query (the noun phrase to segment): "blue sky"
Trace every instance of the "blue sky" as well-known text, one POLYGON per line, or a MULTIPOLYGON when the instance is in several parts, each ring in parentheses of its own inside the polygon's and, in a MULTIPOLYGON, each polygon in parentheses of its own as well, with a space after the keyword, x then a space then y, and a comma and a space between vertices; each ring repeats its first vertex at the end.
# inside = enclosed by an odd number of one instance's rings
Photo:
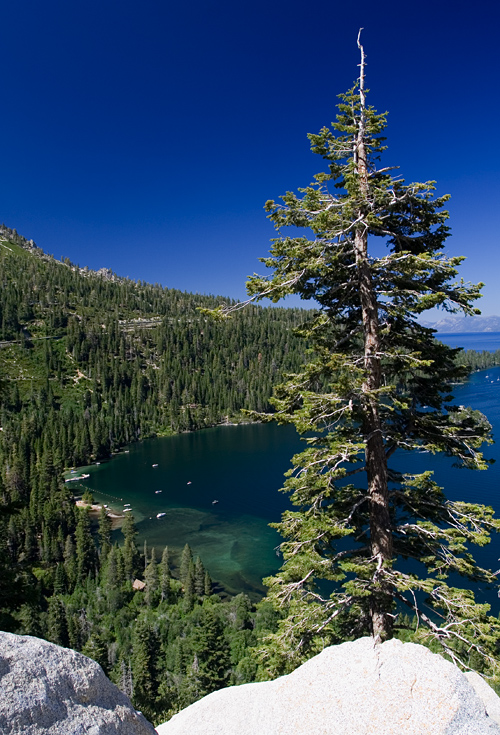
POLYGON ((468 256, 461 273, 466 280, 486 282, 481 308, 485 315, 500 314, 500 254, 498 228, 500 185, 498 58, 495 35, 500 17, 500 5, 491 1, 460 5, 448 2, 329 2, 197 0, 183 4, 162 0, 98 0, 19 0, 2 6, 1 204, 0 219, 50 253, 93 268, 110 267, 119 274, 185 290, 244 298, 245 276, 262 269, 256 258, 266 255, 273 230, 262 209, 265 201, 309 183, 323 162, 311 153, 306 135, 334 119, 337 94, 346 90, 357 75, 356 31, 362 25, 371 103, 380 111, 389 110, 387 165, 397 164, 408 181, 436 179, 439 193, 450 193, 451 236, 447 252, 468 256))

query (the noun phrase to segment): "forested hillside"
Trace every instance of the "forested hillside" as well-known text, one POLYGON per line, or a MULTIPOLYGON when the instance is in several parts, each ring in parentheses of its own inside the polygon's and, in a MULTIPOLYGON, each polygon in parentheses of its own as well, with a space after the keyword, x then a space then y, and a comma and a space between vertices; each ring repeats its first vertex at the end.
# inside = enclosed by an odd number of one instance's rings
POLYGON ((273 384, 281 370, 295 369, 303 358, 291 329, 301 321, 302 310, 247 308, 228 324, 216 325, 198 312, 199 307, 211 308, 222 300, 120 279, 107 271, 96 273, 28 251, 11 242, 0 245, 1 294, 0 299, 1 350, 0 367, 4 394, 11 392, 11 402, 32 398, 42 390, 55 410, 73 407, 70 424, 75 427, 75 438, 69 437, 67 447, 77 462, 157 431, 191 430, 215 424, 245 408, 265 409, 273 384), (14 383, 14 389, 9 391, 6 382, 14 383), (78 413, 79 401, 85 410, 78 413), (95 419, 97 407, 100 420, 95 419))
POLYGON ((0 627, 8 630, 39 635, 93 655, 151 718, 187 703, 229 681, 247 681, 255 675, 255 664, 245 664, 247 646, 255 641, 254 618, 248 599, 223 604, 212 590, 201 563, 187 549, 182 569, 167 556, 160 563, 153 550, 135 548, 133 519, 127 518, 120 547, 111 545, 109 518, 102 512, 98 532, 92 532, 87 511, 76 506, 72 492, 62 479, 62 469, 105 457, 125 444, 154 434, 192 430, 239 418, 241 409, 267 410, 272 388, 284 371, 295 371, 303 361, 302 347, 292 331, 303 319, 302 310, 247 307, 228 323, 213 323, 198 308, 212 308, 223 299, 186 293, 117 277, 109 271, 93 272, 47 255, 16 233, 0 227, 0 548, 0 627), (135 591, 131 585, 135 578, 148 580, 146 591, 135 591), (204 658, 207 648, 212 652, 208 662, 204 658))
POLYGON ((485 351, 464 350, 457 355, 457 364, 464 365, 471 371, 482 370, 500 364, 500 349, 493 352, 485 351))

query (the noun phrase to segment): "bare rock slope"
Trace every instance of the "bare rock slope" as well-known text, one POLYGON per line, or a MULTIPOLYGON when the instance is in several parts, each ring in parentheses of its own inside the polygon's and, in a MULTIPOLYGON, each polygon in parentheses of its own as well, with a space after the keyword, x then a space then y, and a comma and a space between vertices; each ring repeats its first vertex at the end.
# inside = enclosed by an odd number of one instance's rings
POLYGON ((500 735, 498 697, 480 677, 468 679, 458 668, 438 655, 419 645, 392 640, 375 647, 371 638, 362 639, 328 648, 290 674, 271 682, 249 684, 220 690, 185 709, 157 729, 159 735, 370 735, 377 733, 390 735, 500 735))
POLYGON ((109 681, 99 665, 90 659, 78 653, 30 636, 21 636, 0 632, 0 734, 5 735, 82 735, 154 735, 155 729, 142 715, 136 712, 129 700, 118 688, 109 681))

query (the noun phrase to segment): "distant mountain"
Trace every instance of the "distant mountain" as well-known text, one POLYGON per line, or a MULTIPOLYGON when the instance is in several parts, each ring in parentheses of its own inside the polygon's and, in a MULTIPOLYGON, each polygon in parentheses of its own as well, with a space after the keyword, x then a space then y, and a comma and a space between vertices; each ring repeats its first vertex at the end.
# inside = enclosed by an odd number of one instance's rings
POLYGON ((469 317, 449 316, 441 319, 435 322, 422 321, 423 326, 430 327, 437 330, 440 333, 469 333, 492 332, 500 332, 500 316, 491 316, 483 317, 479 316, 469 317))

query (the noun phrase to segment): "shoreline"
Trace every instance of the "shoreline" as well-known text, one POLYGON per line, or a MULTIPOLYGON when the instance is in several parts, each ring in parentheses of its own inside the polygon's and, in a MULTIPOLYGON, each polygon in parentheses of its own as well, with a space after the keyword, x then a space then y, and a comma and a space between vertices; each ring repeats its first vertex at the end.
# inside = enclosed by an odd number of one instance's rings
POLYGON ((106 515, 111 519, 112 530, 115 530, 121 527, 125 516, 109 509, 105 504, 97 503, 90 504, 84 501, 81 498, 75 501, 76 507, 86 509, 92 521, 97 521, 102 508, 106 508, 106 515))
MULTIPOLYGON (((174 432, 170 430, 161 431, 157 431, 130 442, 117 449, 112 451, 107 458, 101 458, 99 462, 95 460, 88 464, 75 468, 66 468, 63 472, 63 477, 70 469, 74 470, 85 469, 98 465, 102 462, 110 461, 117 456, 130 452, 124 448, 135 444, 139 444, 150 439, 171 437, 189 433, 196 433, 201 431, 213 429, 221 427, 234 427, 254 424, 258 425, 264 423, 268 423, 268 421, 261 421, 250 419, 230 421, 228 416, 225 421, 208 426, 174 432)), ((500 362, 486 367, 478 367, 470 370, 469 375, 466 379, 451 383, 452 386, 458 386, 465 385, 469 380, 472 375, 482 372, 500 367, 500 362)), ((115 520, 123 520, 124 515, 116 512, 112 512, 108 510, 108 515, 115 520)), ((98 513, 103 504, 94 504, 89 511, 91 513, 98 513)), ((486 350, 477 350, 469 348, 461 348, 464 352, 469 351, 478 353, 490 351, 486 350)), ((75 501, 79 507, 89 506, 81 501, 75 501)))
MULTIPOLYGON (((63 470, 63 479, 66 482, 64 475, 70 471, 82 471, 99 465, 103 462, 105 463, 122 454, 129 453, 129 450, 124 448, 138 444, 151 439, 173 437, 188 433, 195 433, 220 427, 230 426, 233 427, 253 424, 258 425, 262 424, 262 421, 248 420, 243 421, 225 421, 209 426, 205 426, 193 429, 175 432, 169 431, 164 432, 160 430, 152 433, 130 442, 117 449, 110 452, 109 456, 101 458, 100 461, 94 460, 84 465, 76 467, 68 467, 63 470)), ((82 479, 88 479, 87 477, 82 479)))

